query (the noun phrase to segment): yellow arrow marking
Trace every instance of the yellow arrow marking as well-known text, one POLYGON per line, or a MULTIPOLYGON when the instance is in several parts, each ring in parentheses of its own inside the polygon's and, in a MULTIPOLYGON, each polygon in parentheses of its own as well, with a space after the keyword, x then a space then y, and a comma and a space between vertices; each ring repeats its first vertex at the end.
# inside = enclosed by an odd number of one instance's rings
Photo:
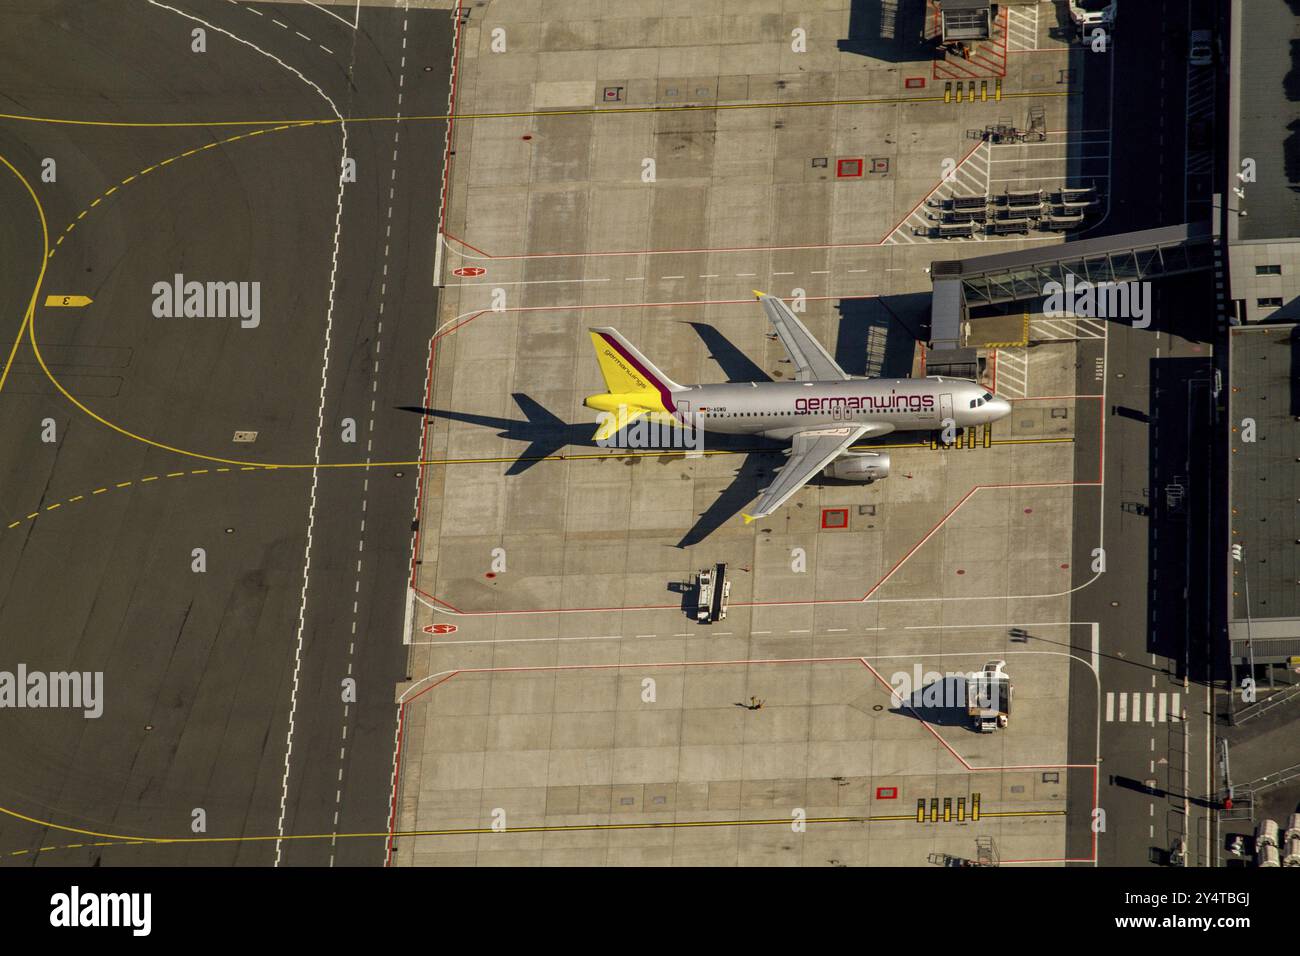
POLYGON ((93 299, 91 297, 82 295, 59 295, 47 295, 45 302, 45 307, 71 307, 76 308, 83 307, 92 303, 93 299))

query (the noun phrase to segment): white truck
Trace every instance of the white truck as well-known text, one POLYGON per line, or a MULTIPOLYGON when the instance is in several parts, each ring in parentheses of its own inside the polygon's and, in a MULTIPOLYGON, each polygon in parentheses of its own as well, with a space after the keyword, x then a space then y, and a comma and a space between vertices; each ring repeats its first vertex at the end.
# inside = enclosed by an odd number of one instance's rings
POLYGON ((731 582, 727 577, 727 564, 719 563, 710 568, 703 569, 698 574, 696 580, 697 596, 696 619, 699 623, 707 624, 726 619, 731 582))
POLYGON ((1068 6, 1071 19, 1082 37, 1087 37, 1092 29, 1099 27, 1109 31, 1113 31, 1117 14, 1118 0, 1111 0, 1103 6, 1095 0, 1087 5, 1097 9, 1088 9, 1078 0, 1069 0, 1068 6))
POLYGON ((966 692, 967 713, 979 733, 989 733, 1008 727, 1013 688, 1009 677, 1005 671, 1006 662, 1001 659, 987 662, 982 671, 968 676, 966 692))

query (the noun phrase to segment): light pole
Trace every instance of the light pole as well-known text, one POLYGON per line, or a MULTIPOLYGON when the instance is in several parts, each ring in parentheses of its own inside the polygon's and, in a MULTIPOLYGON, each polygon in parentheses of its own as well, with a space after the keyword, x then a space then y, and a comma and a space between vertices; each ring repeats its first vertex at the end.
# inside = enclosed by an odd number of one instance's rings
POLYGON ((1253 681, 1255 674, 1255 666, 1253 652, 1253 645, 1251 629, 1251 612, 1248 573, 1248 568, 1244 559, 1244 553, 1242 544, 1232 544, 1232 559, 1241 565, 1244 585, 1248 659, 1249 675, 1253 681))

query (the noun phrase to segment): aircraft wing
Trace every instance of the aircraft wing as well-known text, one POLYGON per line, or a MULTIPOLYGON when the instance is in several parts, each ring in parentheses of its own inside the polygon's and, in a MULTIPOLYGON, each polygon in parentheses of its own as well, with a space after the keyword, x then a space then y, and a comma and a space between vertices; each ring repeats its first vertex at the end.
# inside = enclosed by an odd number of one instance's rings
POLYGON ((846 380, 850 378, 782 300, 756 290, 755 292, 783 345, 790 355, 797 370, 796 381, 829 381, 846 380))
POLYGON ((745 523, 770 515, 820 471, 863 435, 871 430, 868 425, 854 424, 847 426, 812 430, 796 434, 793 438, 789 458, 770 485, 762 491, 753 512, 744 514, 745 523))

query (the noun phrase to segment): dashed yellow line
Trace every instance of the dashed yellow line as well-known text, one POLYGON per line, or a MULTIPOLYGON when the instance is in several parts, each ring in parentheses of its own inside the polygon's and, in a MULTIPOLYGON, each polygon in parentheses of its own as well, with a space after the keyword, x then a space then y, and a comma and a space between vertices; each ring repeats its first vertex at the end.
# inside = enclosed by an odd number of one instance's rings
MULTIPOLYGON (((168 473, 164 476, 148 476, 116 483, 111 487, 105 486, 94 489, 90 493, 91 498, 106 493, 113 489, 124 489, 159 480, 160 477, 178 478, 233 471, 227 467, 217 469, 198 469, 168 473)), ((24 522, 31 522, 42 515, 56 510, 68 505, 86 500, 86 495, 78 494, 60 502, 55 502, 45 506, 43 510, 30 513, 23 519, 15 520, 7 525, 7 531, 20 527, 24 522)), ((270 469, 247 468, 239 470, 244 471, 272 470, 270 469)))
MULTIPOLYGON (((28 307, 0 376, 0 390, 3 389, 24 334, 29 334, 34 320, 37 300, 48 268, 48 262, 81 220, 105 199, 137 178, 180 157, 171 157, 156 165, 124 178, 118 186, 109 187, 102 195, 97 197, 70 222, 51 249, 49 238, 48 221, 38 195, 24 175, 4 157, 0 155, 0 160, 27 189, 38 215, 41 226, 43 251, 41 266, 28 307)), ((257 134, 282 131, 300 126, 316 125, 313 120, 297 123, 287 123, 249 133, 243 133, 204 145, 202 149, 212 148, 257 134)), ((39 363, 52 383, 78 407, 90 414, 88 410, 73 398, 53 377, 40 354, 35 338, 28 335, 39 363)), ((200 150, 191 150, 182 155, 191 155, 200 150)))

